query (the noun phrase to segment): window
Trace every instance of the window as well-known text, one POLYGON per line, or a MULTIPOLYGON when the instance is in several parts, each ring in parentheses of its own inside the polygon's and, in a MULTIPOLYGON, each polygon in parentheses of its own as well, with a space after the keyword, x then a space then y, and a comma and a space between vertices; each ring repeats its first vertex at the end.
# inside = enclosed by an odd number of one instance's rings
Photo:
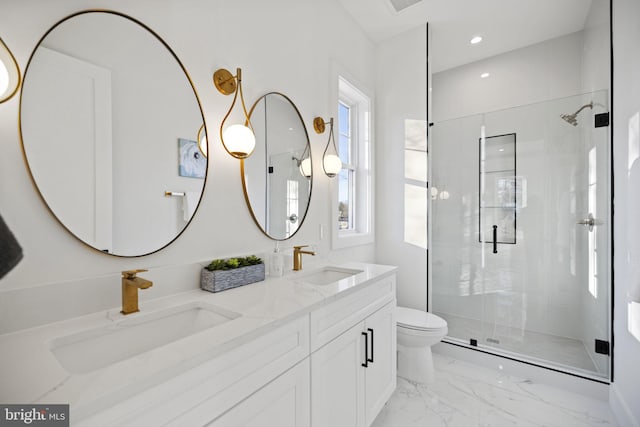
POLYGON ((333 231, 333 246, 337 248, 369 243, 373 242, 372 217, 372 192, 370 130, 371 105, 370 98, 362 91, 344 78, 339 76, 338 81, 337 118, 336 131, 338 155, 342 162, 342 168, 335 181, 336 187, 333 231))
MULTIPOLYGON (((427 122, 422 120, 405 119, 405 152, 404 219, 404 239, 407 243, 427 250, 427 208, 428 202, 427 175, 427 122)), ((438 195, 438 190, 434 186, 431 190, 432 197, 438 195)), ((444 198, 446 192, 442 192, 439 197, 444 198)))

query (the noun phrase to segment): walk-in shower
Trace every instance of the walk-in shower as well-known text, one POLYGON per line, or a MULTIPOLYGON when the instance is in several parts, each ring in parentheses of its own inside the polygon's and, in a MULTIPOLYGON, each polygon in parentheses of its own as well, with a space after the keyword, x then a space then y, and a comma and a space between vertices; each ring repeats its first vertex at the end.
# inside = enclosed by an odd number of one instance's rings
POLYGON ((607 112, 607 90, 433 123, 430 142, 431 186, 447 191, 449 198, 431 198, 431 310, 446 320, 450 329, 447 341, 590 377, 607 379, 609 375, 610 287, 610 161, 608 127, 594 127, 594 114, 607 112), (561 114, 580 105, 580 109, 571 115, 561 114), (559 116, 574 126, 568 126, 559 116))

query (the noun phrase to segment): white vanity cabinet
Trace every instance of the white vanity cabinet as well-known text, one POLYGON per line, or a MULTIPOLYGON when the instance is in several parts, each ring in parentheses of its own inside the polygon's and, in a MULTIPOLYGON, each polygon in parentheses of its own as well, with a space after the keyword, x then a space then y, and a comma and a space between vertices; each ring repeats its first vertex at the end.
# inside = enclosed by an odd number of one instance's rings
POLYGON ((219 418, 206 426, 213 427, 237 427, 241 426, 262 427, 308 427, 310 423, 310 392, 309 359, 307 358, 241 402, 219 418))
MULTIPOLYGON (((318 320, 326 315, 325 311, 342 312, 346 315, 342 319, 334 317, 330 327, 335 333, 337 324, 348 325, 347 319, 360 321, 311 354, 311 371, 312 427, 345 426, 362 427, 369 426, 373 421, 393 392, 396 386, 396 362, 395 279, 390 277, 372 285, 370 288, 338 301, 316 312, 311 312, 311 328, 320 323, 318 320), (377 294, 377 298, 370 297, 377 294)), ((323 334, 319 334, 320 339, 323 340, 323 334)))

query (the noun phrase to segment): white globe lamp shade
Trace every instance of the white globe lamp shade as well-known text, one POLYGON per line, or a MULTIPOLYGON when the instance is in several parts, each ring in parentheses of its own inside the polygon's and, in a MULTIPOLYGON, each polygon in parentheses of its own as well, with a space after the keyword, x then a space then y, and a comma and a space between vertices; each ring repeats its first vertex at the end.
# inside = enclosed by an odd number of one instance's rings
POLYGON ((323 165, 325 173, 328 177, 335 177, 339 173, 342 168, 342 163, 340 159, 337 155, 333 154, 326 154, 323 159, 323 165))
POLYGON ((9 86, 9 73, 7 68, 4 63, 5 62, 0 61, 0 96, 4 95, 8 90, 9 86))
POLYGON ((16 92, 20 84, 20 73, 16 61, 2 40, 0 38, 0 103, 1 103, 11 98, 16 92))
POLYGON ((301 162, 300 167, 300 173, 305 177, 310 177, 312 173, 311 160, 310 158, 306 158, 301 162))
POLYGON ((206 131, 205 132, 203 127, 198 134, 198 145, 200 150, 206 159, 208 156, 208 145, 206 131))
POLYGON ((255 136, 252 130, 246 126, 239 124, 235 124, 226 128, 223 132, 222 139, 223 137, 223 143, 231 155, 237 158, 246 158, 252 153, 255 147, 255 136))

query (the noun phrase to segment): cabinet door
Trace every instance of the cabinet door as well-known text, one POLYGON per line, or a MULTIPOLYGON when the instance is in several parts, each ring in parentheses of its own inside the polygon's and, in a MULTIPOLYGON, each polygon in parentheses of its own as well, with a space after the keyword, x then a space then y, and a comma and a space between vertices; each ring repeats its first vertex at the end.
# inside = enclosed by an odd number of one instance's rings
POLYGON ((226 413, 208 425, 212 427, 306 427, 310 426, 310 408, 309 359, 307 358, 241 402, 226 413))
POLYGON ((369 355, 373 362, 369 362, 365 370, 366 410, 366 426, 370 425, 391 396, 396 387, 396 342, 395 301, 386 305, 365 320, 365 327, 369 337, 369 355))
POLYGON ((311 355, 311 371, 312 427, 336 427, 340 426, 361 427, 365 426, 364 413, 364 380, 365 368, 361 367, 364 362, 364 323, 360 322, 311 355))

